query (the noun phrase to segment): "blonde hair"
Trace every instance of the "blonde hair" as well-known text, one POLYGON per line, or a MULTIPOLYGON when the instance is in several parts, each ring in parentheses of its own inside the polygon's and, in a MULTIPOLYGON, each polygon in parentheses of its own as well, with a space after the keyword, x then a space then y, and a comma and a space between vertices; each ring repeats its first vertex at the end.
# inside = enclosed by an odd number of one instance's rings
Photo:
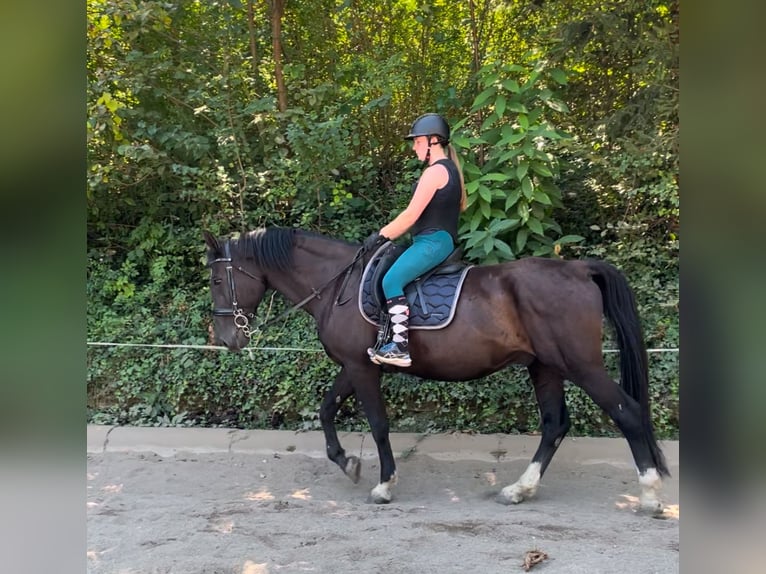
POLYGON ((448 154, 449 158, 455 165, 459 174, 459 178, 462 196, 461 194, 460 210, 461 212, 465 211, 467 204, 467 196, 461 164, 459 158, 455 149, 450 142, 448 145, 448 154))

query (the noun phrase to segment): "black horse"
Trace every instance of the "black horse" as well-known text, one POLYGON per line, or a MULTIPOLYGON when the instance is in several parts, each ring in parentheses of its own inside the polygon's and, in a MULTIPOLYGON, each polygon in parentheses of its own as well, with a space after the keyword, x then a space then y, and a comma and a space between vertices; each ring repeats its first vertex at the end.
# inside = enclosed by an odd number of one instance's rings
MULTIPOLYGON (((602 261, 569 261, 531 257, 501 264, 472 267, 466 277, 452 323, 442 330, 411 330, 409 347, 413 365, 400 370, 419 377, 445 381, 477 379, 513 364, 525 364, 533 382, 542 422, 541 442, 531 462, 518 481, 502 489, 497 498, 502 503, 518 503, 535 495, 542 476, 570 426, 563 385, 565 378, 579 386, 611 417, 627 439, 637 467, 642 509, 657 512, 663 508, 659 498, 662 476, 670 475, 663 454, 656 441, 650 416, 647 356, 633 294, 622 273, 602 261), (602 352, 602 313, 614 328, 620 352, 621 384, 616 384, 605 370, 602 352)), ((356 304, 338 304, 355 298, 364 265, 349 265, 361 257, 360 246, 298 229, 268 228, 251 231, 235 239, 217 238, 205 231, 216 337, 230 350, 240 350, 249 343, 250 320, 268 289, 274 289, 315 317, 319 338, 328 356, 342 368, 319 408, 328 456, 355 482, 359 480, 360 462, 356 456, 347 456, 338 439, 334 419, 343 402, 355 393, 367 417, 378 451, 381 469, 380 481, 370 494, 375 503, 389 503, 397 475, 389 435, 389 425, 381 390, 381 367, 369 361, 367 350, 375 341, 377 329, 363 318, 356 304)))

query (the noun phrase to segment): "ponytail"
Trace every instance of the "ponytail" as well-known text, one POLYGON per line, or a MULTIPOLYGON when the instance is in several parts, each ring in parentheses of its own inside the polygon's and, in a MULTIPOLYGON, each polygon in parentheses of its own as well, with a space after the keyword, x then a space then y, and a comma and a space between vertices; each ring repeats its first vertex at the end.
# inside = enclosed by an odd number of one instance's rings
POLYGON ((464 212, 467 206, 467 196, 461 164, 455 149, 450 142, 448 145, 448 154, 449 158, 455 165, 459 174, 459 178, 461 190, 460 212, 464 212))

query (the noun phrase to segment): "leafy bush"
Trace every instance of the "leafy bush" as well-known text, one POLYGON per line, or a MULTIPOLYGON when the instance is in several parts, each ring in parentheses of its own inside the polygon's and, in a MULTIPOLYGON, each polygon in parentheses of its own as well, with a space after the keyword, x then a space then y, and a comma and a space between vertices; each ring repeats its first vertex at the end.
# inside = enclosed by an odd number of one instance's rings
POLYGON ((561 237, 561 228, 552 218, 552 209, 562 206, 560 191, 555 182, 558 176, 558 164, 554 153, 567 135, 552 124, 549 111, 566 112, 567 108, 554 89, 566 83, 566 75, 559 69, 546 67, 540 59, 527 64, 507 64, 497 61, 486 65, 479 71, 478 80, 483 90, 474 98, 470 116, 458 122, 453 140, 456 147, 467 150, 463 167, 467 183, 468 205, 460 230, 460 238, 464 240, 468 259, 490 263, 514 259, 523 255, 549 255, 556 250, 551 233, 558 234, 557 245, 580 241, 582 237, 570 235, 561 237))

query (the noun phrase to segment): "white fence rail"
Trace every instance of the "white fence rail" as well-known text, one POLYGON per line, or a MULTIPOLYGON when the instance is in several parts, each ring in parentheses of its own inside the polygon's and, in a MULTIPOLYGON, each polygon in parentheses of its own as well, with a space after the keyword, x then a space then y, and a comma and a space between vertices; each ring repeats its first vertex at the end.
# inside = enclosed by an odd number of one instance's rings
MULTIPOLYGON (((225 346, 201 345, 167 344, 151 344, 129 343, 105 342, 99 342, 87 341, 86 345, 97 347, 124 347, 147 348, 186 349, 213 350, 226 350, 225 346)), ((324 352, 324 349, 318 348, 282 347, 270 347, 248 347, 242 350, 251 351, 275 351, 298 352, 324 352)), ((678 353, 680 348, 652 348, 647 350, 648 353, 678 353)), ((604 349, 603 353, 618 353, 619 349, 604 349)))

